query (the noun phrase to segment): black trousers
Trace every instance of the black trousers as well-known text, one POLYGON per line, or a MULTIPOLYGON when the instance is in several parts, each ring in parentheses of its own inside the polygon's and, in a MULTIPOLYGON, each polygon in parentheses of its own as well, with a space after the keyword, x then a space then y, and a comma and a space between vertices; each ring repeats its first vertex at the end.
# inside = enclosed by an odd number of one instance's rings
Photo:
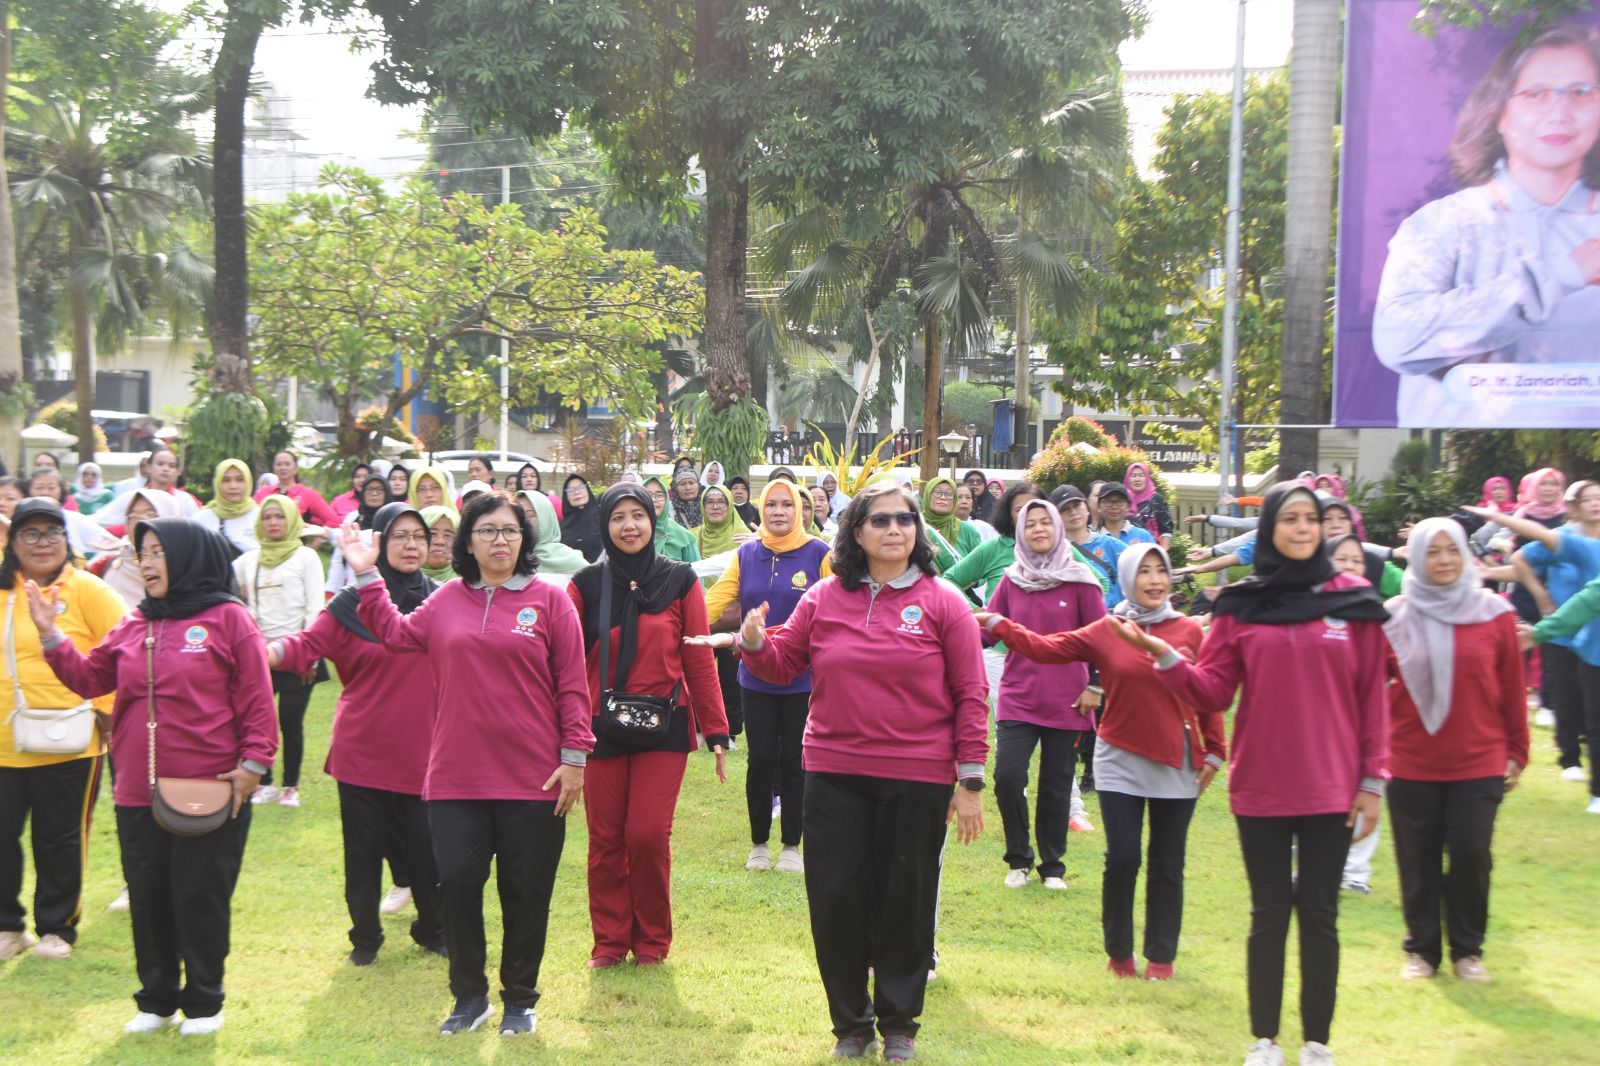
MULTIPOLYGON (((283 787, 298 787, 304 756, 304 720, 316 681, 307 683, 302 676, 284 671, 271 671, 273 690, 278 695, 278 714, 282 743, 280 755, 283 779, 281 783, 283 787)), ((273 783, 273 772, 270 766, 260 784, 269 785, 273 783)))
POLYGON ((804 807, 804 834, 807 845, 806 884, 813 940, 835 1036, 871 1035, 875 1022, 882 1035, 917 1033, 934 945, 940 863, 952 786, 862 776, 807 772, 804 807), (868 968, 874 969, 874 989, 868 999, 868 968))
POLYGON ((996 723, 997 746, 994 780, 995 799, 1002 819, 1006 846, 1004 858, 1009 868, 1027 870, 1034 866, 1035 852, 1031 845, 1027 791, 1029 762, 1036 746, 1040 748, 1039 783, 1034 824, 1038 842, 1038 869, 1041 877, 1064 877, 1072 783, 1080 745, 1093 734, 1082 731, 1053 729, 1019 721, 1001 720, 996 723))
POLYGON ((1148 870, 1146 875, 1144 957, 1151 962, 1170 964, 1175 960, 1182 923, 1187 832, 1197 802, 1193 799, 1158 799, 1102 790, 1098 795, 1106 846, 1102 888, 1102 921, 1105 950, 1109 958, 1120 961, 1133 958, 1135 895, 1141 861, 1141 842, 1145 812, 1149 813, 1148 870))
POLYGON ((1404 948, 1438 967, 1443 959, 1441 909, 1452 961, 1481 954, 1486 930, 1492 860, 1491 847, 1494 824, 1504 792, 1504 778, 1492 777, 1452 781, 1422 781, 1393 779, 1386 790, 1407 930, 1404 948), (1449 855, 1449 869, 1445 871, 1445 853, 1449 855))
POLYGON ((450 800, 426 803, 439 883, 442 921, 449 958, 450 991, 457 1000, 487 995, 486 942, 482 902, 491 859, 497 859, 497 884, 502 910, 501 997, 507 1007, 534 1007, 539 997, 537 984, 546 942, 551 897, 564 842, 566 818, 554 815, 554 801, 450 800))
POLYGON ((741 701, 742 688, 738 680, 738 660, 730 649, 716 649, 715 654, 719 683, 729 727, 729 736, 738 737, 745 729, 745 716, 741 701))
POLYGON ((1252 920, 1247 949, 1247 975, 1252 1031, 1257 1039, 1278 1037, 1285 967, 1285 952, 1291 909, 1298 916, 1301 978, 1300 1010, 1304 1040, 1327 1044, 1335 1007, 1339 960, 1337 921, 1341 878, 1352 835, 1344 813, 1287 817, 1236 817, 1252 903, 1252 920))
POLYGON ((1600 667, 1592 666, 1580 659, 1578 664, 1579 682, 1584 715, 1583 727, 1590 764, 1590 796, 1600 797, 1600 667))
POLYGON ((245 802, 239 815, 212 833, 197 837, 174 836, 157 825, 148 807, 116 807, 124 876, 128 887, 136 967, 141 987, 134 998, 141 1011, 168 1017, 181 1008, 187 1018, 209 1017, 222 1011, 224 964, 230 949, 231 899, 239 876, 251 818, 251 805, 245 802))
POLYGON ((35 875, 33 906, 34 923, 39 936, 54 934, 69 943, 75 943, 81 911, 81 889, 87 865, 88 837, 92 812, 98 792, 101 758, 92 756, 44 766, 17 768, 0 767, 0 931, 24 932, 26 912, 21 900, 24 860, 21 834, 31 818, 31 846, 35 875))
MULTIPOLYGON (((404 828, 396 817, 391 819, 389 831, 384 848, 384 857, 388 864, 394 887, 411 888, 411 863, 407 848, 404 828)), ((429 869, 433 870, 431 842, 428 852, 429 869)))
POLYGON ((442 944, 443 932, 439 913, 438 888, 426 809, 418 796, 371 788, 340 782, 338 786, 344 847, 345 896, 352 923, 349 936, 354 947, 376 950, 384 943, 379 910, 382 895, 383 859, 397 826, 408 856, 415 856, 413 896, 417 916, 411 927, 411 938, 418 944, 429 948, 442 944))
POLYGON ((810 693, 772 694, 741 687, 746 732, 747 768, 745 788, 752 844, 768 843, 771 830, 772 796, 776 793, 781 799, 780 833, 783 846, 798 846, 802 839, 802 819, 805 785, 805 773, 802 766, 802 747, 809 706, 810 693))
POLYGON ((1559 765, 1564 768, 1581 765, 1580 749, 1584 730, 1585 702, 1580 680, 1580 661, 1573 649, 1553 644, 1541 645, 1542 669, 1542 704, 1551 710, 1556 720, 1555 735, 1559 756, 1559 765))

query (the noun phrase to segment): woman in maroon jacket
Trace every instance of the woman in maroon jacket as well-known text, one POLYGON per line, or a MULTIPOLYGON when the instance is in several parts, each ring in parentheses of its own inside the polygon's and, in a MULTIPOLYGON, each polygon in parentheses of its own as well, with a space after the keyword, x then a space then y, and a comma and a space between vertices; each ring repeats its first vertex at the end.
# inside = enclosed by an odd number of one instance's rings
POLYGON ((1493 826, 1502 797, 1514 788, 1530 752, 1520 649, 1511 604, 1482 586, 1462 526, 1448 518, 1432 518, 1416 524, 1409 537, 1410 561, 1401 594, 1387 602, 1391 617, 1384 627, 1395 655, 1399 683, 1391 686, 1390 779, 1387 790, 1407 932, 1402 978, 1423 979, 1433 977, 1443 958, 1441 902, 1454 974, 1463 981, 1488 981, 1481 952, 1487 923, 1493 826), (1444 872, 1444 851, 1449 853, 1449 875, 1444 872))
MULTIPOLYGON (((1181 926, 1187 831, 1196 803, 1226 758, 1222 712, 1209 710, 1202 715, 1177 698, 1149 668, 1148 657, 1119 638, 1114 624, 1107 618, 1071 632, 1041 635, 996 613, 976 616, 1017 655, 1045 663, 1089 662, 1096 666, 1117 713, 1100 720, 1094 755, 1106 845, 1102 890, 1102 923, 1109 970, 1120 977, 1138 977, 1134 953, 1133 913, 1146 809, 1150 824, 1144 942, 1147 980, 1171 979, 1181 926)), ((1131 544, 1118 558, 1118 579, 1124 598, 1111 613, 1160 638, 1192 662, 1204 638, 1199 624, 1170 606, 1171 572, 1166 551, 1153 543, 1131 544)))
MULTIPOLYGON (((407 865, 418 916, 410 928, 412 939, 424 949, 445 955, 431 838, 422 796, 435 713, 434 673, 430 656, 398 653, 386 647, 358 616, 359 593, 353 585, 342 589, 306 631, 268 645, 272 668, 302 674, 324 657, 335 664, 342 684, 325 769, 338 783, 344 851, 345 897, 352 922, 350 962, 361 967, 373 963, 384 940, 379 915, 383 859, 395 835, 407 865)), ((428 551, 428 530, 418 510, 398 501, 379 508, 370 520, 371 531, 379 538, 377 566, 391 600, 402 614, 412 614, 439 586, 420 572, 428 551)))
POLYGON ((135 960, 141 986, 135 997, 139 1012, 126 1028, 129 1033, 151 1032, 176 1024, 176 1011, 183 1010, 182 1035, 210 1034, 222 1028, 224 959, 228 956, 232 894, 240 871, 250 820, 249 797, 276 754, 277 730, 265 644, 250 614, 235 594, 231 546, 220 536, 187 519, 169 518, 138 523, 131 536, 148 596, 86 657, 55 630, 55 603, 29 582, 29 606, 51 666, 65 684, 86 699, 116 692, 111 738, 118 833, 130 902, 135 960), (158 775, 176 778, 218 778, 234 785, 233 818, 206 836, 175 836, 158 826, 150 810, 148 763, 153 742, 158 775), (155 731, 147 728, 152 661, 155 731))
POLYGON ((654 546, 655 509, 642 485, 619 484, 606 491, 597 505, 604 559, 577 572, 567 590, 582 619, 596 743, 586 774, 586 808, 589 832, 588 887, 594 942, 589 967, 606 969, 623 961, 631 950, 638 965, 657 965, 666 959, 672 940, 670 833, 688 754, 698 748, 697 733, 712 747, 718 779, 725 782, 728 727, 713 655, 708 648, 683 645, 686 638, 709 633, 703 589, 691 566, 659 556, 654 546), (647 748, 608 732, 599 713, 606 692, 671 697, 675 705, 665 737, 647 748), (599 640, 608 640, 608 676, 599 677, 599 640), (601 601, 607 581, 611 586, 610 618, 601 627, 601 601))

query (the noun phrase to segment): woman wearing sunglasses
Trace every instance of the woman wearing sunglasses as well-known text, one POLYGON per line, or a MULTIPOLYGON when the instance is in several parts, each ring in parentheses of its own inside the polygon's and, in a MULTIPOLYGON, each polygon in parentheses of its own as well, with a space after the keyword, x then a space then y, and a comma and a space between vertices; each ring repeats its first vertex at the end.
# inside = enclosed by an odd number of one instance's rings
MULTIPOLYGON (((803 750, 806 779, 802 832, 807 845, 805 875, 815 949, 837 1041, 834 1057, 865 1057, 875 1050, 874 1026, 882 1036, 884 1060, 899 1063, 912 1058, 933 949, 940 859, 949 820, 958 820, 958 841, 970 844, 982 831, 983 770, 988 755, 986 685, 978 626, 958 591, 937 579, 915 496, 895 483, 881 482, 858 493, 841 517, 831 560, 833 576, 814 583, 782 626, 766 630, 766 604, 749 612, 737 640, 752 675, 782 685, 812 670, 813 689, 803 750), (876 986, 869 995, 869 968, 876 986)), ((689 641, 726 644, 729 634, 689 641)))

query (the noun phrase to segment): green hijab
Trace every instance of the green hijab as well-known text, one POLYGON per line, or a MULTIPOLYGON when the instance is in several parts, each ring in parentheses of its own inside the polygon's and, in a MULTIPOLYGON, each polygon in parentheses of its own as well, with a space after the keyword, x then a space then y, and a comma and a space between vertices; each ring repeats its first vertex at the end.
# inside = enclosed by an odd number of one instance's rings
POLYGON ((650 483, 654 482, 668 499, 668 504, 656 518, 654 544, 658 554, 676 561, 690 562, 697 561, 700 557, 697 540, 694 534, 677 523, 672 514, 671 493, 666 483, 659 476, 653 476, 642 482, 647 491, 650 483))
MULTIPOLYGON (((430 531, 441 519, 447 520, 453 529, 459 530, 459 514, 451 506, 435 505, 423 509, 419 512, 430 531)), ((450 563, 441 567, 431 568, 425 565, 421 568, 423 573, 436 582, 443 583, 454 579, 456 575, 450 563)))
POLYGON ((703 522, 694 532, 701 557, 705 558, 734 550, 737 546, 735 536, 742 526, 730 492, 720 484, 705 487, 701 495, 700 506, 703 522), (710 521, 705 509, 705 501, 713 493, 719 493, 727 503, 727 510, 724 520, 714 525, 710 521))
POLYGON ((264 498, 260 503, 254 527, 255 536, 260 546, 260 567, 267 569, 273 569, 288 561, 302 545, 300 537, 305 524, 297 506, 288 496, 273 494, 264 498), (263 517, 267 508, 276 505, 287 520, 284 536, 278 540, 269 540, 264 531, 263 517))
POLYGON ((950 511, 941 515, 932 510, 931 501, 932 493, 936 487, 942 484, 950 487, 953 495, 957 492, 957 483, 947 475, 940 475, 932 478, 924 485, 921 500, 924 521, 935 530, 953 547, 960 540, 961 524, 953 501, 950 511))
POLYGON ((559 575, 572 575, 588 564, 582 553, 564 544, 561 539, 560 523, 552 504, 546 495, 541 492, 521 489, 516 495, 529 501, 533 510, 536 535, 536 553, 538 570, 546 574, 559 575))
POLYGON ((206 505, 205 509, 215 514, 218 519, 225 520, 242 517, 251 513, 257 506, 251 497, 252 477, 249 467, 242 460, 229 458, 218 463, 215 469, 213 481, 214 498, 206 505), (222 495, 221 485, 224 473, 230 469, 237 470, 244 478, 245 492, 241 500, 236 503, 230 503, 222 495))

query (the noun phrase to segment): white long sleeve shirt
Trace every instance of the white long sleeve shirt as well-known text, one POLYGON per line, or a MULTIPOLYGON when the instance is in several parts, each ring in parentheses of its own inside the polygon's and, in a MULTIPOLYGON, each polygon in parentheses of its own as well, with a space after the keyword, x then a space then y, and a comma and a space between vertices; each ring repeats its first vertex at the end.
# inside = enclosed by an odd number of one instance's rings
POLYGON ((255 551, 259 548, 254 532, 255 522, 259 508, 252 508, 248 514, 228 519, 220 519, 215 512, 208 509, 202 509, 196 517, 198 523, 208 529, 221 532, 228 541, 241 553, 255 551))
POLYGON ((302 545, 284 564, 271 569, 260 567, 260 549, 249 552, 234 561, 234 567, 241 595, 265 637, 272 639, 292 636, 308 628, 324 607, 324 577, 321 562, 316 552, 302 545))

